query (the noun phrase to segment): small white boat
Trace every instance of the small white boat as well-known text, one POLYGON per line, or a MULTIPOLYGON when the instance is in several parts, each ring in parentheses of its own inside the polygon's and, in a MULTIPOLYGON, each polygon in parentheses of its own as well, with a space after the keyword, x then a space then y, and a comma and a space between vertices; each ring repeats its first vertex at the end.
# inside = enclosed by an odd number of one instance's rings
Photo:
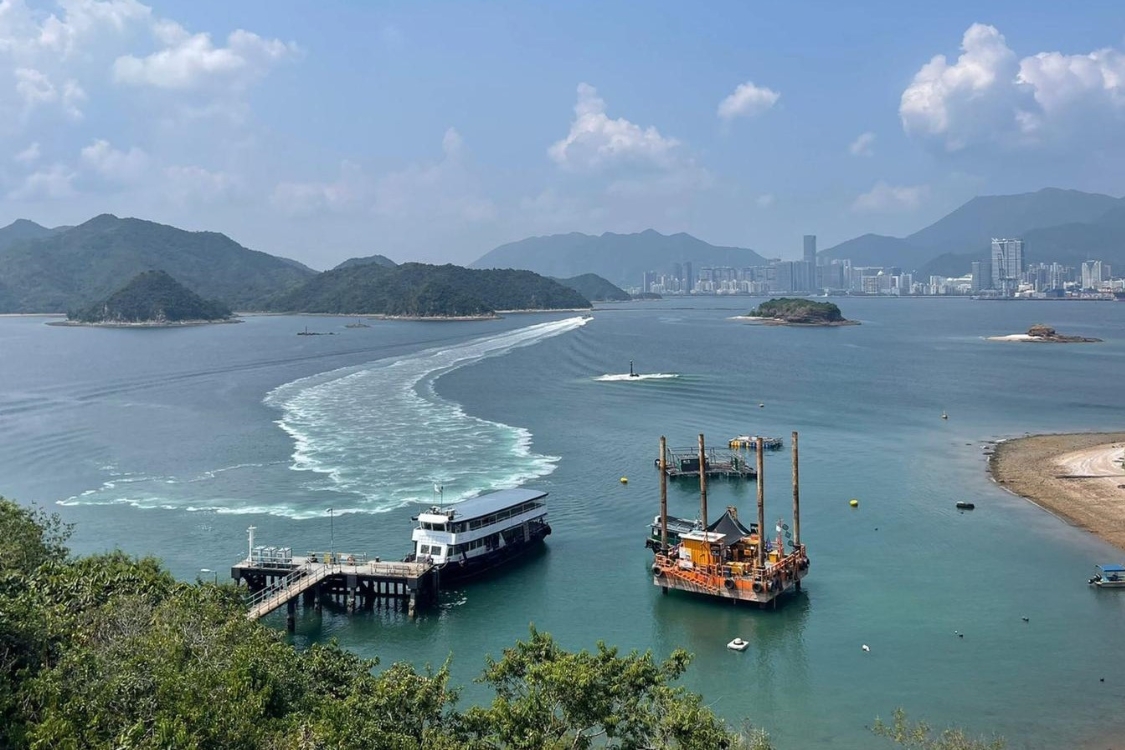
POLYGON ((744 651, 749 646, 748 642, 738 637, 735 638, 727 644, 727 648, 736 651, 744 651))
POLYGON ((1125 566, 1115 564, 1097 565, 1096 568, 1097 572, 1093 578, 1089 579, 1088 583, 1101 588, 1125 588, 1125 566))

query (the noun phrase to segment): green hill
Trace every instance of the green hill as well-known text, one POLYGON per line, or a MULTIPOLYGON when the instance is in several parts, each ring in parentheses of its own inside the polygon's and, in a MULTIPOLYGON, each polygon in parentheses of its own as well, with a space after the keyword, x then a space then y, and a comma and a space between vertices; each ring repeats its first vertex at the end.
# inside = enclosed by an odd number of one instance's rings
POLYGON ((584 274, 573 278, 561 279, 553 279, 559 283, 576 291, 591 302, 608 301, 626 301, 632 299, 631 295, 596 274, 584 274))
POLYGON ((499 310, 536 310, 590 308, 590 303, 577 292, 552 280, 528 271, 502 270, 476 270, 450 265, 439 266, 411 263, 390 267, 369 263, 324 272, 297 288, 277 296, 269 303, 269 309, 281 312, 319 313, 361 315, 377 314, 410 317, 453 317, 489 315, 499 310))
POLYGON ((0 229, 0 250, 22 241, 45 237, 68 228, 66 227, 55 229, 44 227, 32 221, 24 219, 17 219, 11 224, 0 229))
POLYGON ((203 299, 180 284, 164 271, 154 270, 141 273, 126 285, 103 301, 76 312, 68 313, 68 319, 85 323, 173 323, 195 321, 215 321, 226 320, 232 317, 231 310, 222 303, 203 299))
POLYGON ((163 269, 200 296, 218 300, 235 309, 260 309, 263 300, 296 285, 316 274, 299 263, 245 248, 224 235, 213 232, 191 232, 143 220, 101 215, 80 225, 35 238, 21 240, 0 249, 0 312, 60 312, 83 308, 108 296, 142 271, 163 269))
POLYGON ((595 274, 618 285, 639 286, 646 271, 670 272, 674 263, 692 262, 696 268, 709 265, 742 267, 764 265, 767 261, 754 251, 742 248, 714 246, 685 233, 664 235, 650 229, 636 234, 605 233, 599 236, 576 233, 529 238, 497 247, 471 264, 471 268, 515 268, 524 269, 555 278, 568 278, 588 273, 595 274))
POLYGON ((803 298, 775 298, 762 303, 755 309, 747 313, 747 317, 765 318, 796 325, 829 325, 850 323, 843 316, 837 305, 829 302, 820 302, 803 298))
POLYGON ((385 256, 377 254, 371 256, 350 258, 337 265, 334 270, 372 263, 387 267, 394 267, 398 265, 393 261, 385 256))

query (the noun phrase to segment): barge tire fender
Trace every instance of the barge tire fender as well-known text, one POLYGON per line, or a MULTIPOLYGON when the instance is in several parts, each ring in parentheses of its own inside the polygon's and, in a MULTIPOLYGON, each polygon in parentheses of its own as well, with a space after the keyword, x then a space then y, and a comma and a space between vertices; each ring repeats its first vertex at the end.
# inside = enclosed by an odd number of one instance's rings
POLYGON ((736 588, 736 583, 732 578, 728 578, 724 580, 724 585, 728 590, 732 590, 736 588))

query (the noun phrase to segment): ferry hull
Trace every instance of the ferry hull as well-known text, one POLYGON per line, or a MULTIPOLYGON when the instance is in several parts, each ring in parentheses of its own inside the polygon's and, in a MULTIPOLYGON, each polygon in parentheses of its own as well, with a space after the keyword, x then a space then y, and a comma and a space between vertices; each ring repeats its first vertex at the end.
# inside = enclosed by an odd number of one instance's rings
POLYGON ((451 560, 438 567, 440 581, 443 588, 451 584, 456 584, 471 580, 514 563, 520 558, 541 546, 546 537, 551 533, 550 525, 543 524, 530 533, 529 538, 525 541, 516 541, 505 545, 498 549, 462 560, 451 560))

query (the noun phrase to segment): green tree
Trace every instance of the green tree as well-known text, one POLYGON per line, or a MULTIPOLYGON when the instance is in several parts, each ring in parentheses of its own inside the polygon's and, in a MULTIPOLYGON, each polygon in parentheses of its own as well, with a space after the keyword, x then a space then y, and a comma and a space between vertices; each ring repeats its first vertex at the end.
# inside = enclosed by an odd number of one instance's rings
POLYGON ((887 738, 899 746, 919 750, 1002 750, 1006 746, 1003 739, 998 738, 990 740, 970 737, 960 728, 948 728, 936 734, 925 722, 909 722, 903 709, 899 708, 895 710, 890 726, 877 718, 871 730, 877 735, 887 738))
POLYGON ((473 707, 465 714, 463 728, 474 747, 523 749, 585 749, 596 745, 631 750, 650 748, 734 748, 743 744, 743 739, 703 705, 700 697, 670 684, 682 675, 691 659, 683 650, 677 650, 664 662, 656 662, 651 653, 622 655, 599 641, 595 652, 570 653, 560 648, 551 636, 531 627, 529 639, 505 650, 500 660, 488 658, 487 667, 478 681, 491 685, 497 694, 490 707, 473 707))

